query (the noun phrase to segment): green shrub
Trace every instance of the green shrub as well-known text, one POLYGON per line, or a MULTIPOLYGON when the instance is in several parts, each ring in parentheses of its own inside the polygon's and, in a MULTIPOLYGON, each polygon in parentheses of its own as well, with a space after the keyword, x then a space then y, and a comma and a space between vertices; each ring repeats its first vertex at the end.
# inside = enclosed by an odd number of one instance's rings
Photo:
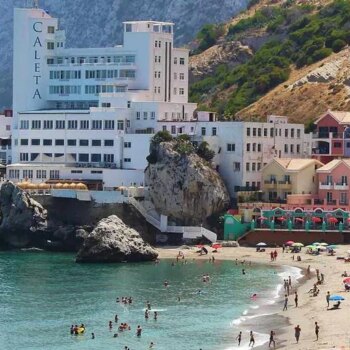
POLYGON ((196 152, 198 156, 209 162, 214 158, 215 154, 215 152, 209 148, 209 147, 208 143, 204 141, 199 146, 196 152))
POLYGON ((156 133, 151 140, 151 143, 156 144, 158 144, 162 142, 168 142, 172 140, 173 138, 169 132, 167 131, 160 131, 156 133))
POLYGON ((337 53, 338 52, 342 50, 347 44, 344 40, 340 39, 338 39, 334 41, 332 45, 332 50, 337 53))

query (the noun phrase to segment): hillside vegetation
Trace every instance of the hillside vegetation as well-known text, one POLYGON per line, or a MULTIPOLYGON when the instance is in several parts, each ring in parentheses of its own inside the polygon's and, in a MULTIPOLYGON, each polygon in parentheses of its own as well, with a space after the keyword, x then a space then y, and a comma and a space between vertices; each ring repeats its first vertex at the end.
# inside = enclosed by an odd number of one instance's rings
MULTIPOLYGON (((258 47, 253 56, 247 62, 232 69, 224 63, 216 67, 214 74, 205 77, 191 85, 190 94, 191 100, 217 111, 226 119, 231 119, 241 110, 258 100, 278 85, 287 81, 293 70, 303 69, 345 48, 350 42, 350 0, 336 0, 327 5, 320 6, 310 5, 311 1, 306 4, 298 4, 294 1, 285 1, 282 6, 271 5, 262 7, 250 13, 251 15, 234 22, 226 28, 225 41, 243 41, 247 33, 263 31, 268 38, 265 43, 258 47)), ((215 39, 215 35, 207 28, 200 36, 201 40, 198 49, 207 47, 215 39), (204 42, 208 37, 212 40, 208 42, 204 42), (212 33, 206 36, 203 33, 212 33)), ((214 26, 222 30, 222 26, 214 26)))

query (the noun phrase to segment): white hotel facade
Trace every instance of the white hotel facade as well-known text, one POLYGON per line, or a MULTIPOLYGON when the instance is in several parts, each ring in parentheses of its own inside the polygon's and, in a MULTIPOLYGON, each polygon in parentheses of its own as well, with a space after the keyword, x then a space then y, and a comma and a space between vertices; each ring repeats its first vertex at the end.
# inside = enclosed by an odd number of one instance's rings
POLYGON ((173 135, 190 134, 195 142, 206 140, 216 152, 214 163, 224 179, 232 196, 242 186, 259 187, 262 166, 274 157, 306 157, 311 153, 309 140, 302 124, 289 124, 285 117, 270 117, 266 123, 241 122, 217 122, 214 113, 196 111, 197 105, 188 102, 188 50, 173 47, 173 23, 149 21, 124 22, 123 45, 107 48, 65 48, 65 32, 59 29, 58 20, 40 8, 14 9, 13 119, 12 126, 12 164, 8 166, 7 177, 14 182, 29 179, 34 182, 63 179, 101 182, 101 188, 110 189, 123 185, 143 185, 150 139, 158 130, 167 130, 173 135))

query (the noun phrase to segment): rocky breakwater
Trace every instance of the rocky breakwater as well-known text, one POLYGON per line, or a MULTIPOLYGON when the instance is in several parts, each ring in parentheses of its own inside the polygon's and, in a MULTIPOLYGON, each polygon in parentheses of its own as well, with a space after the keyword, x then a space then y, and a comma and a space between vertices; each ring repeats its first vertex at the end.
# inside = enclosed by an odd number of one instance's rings
POLYGON ((5 245, 12 247, 19 248, 27 246, 30 242, 40 242, 43 238, 42 233, 46 231, 47 227, 47 212, 39 203, 34 200, 25 192, 16 186, 11 182, 6 182, 1 186, 0 193, 0 240, 5 245))
POLYGON ((121 262, 126 261, 130 262, 149 261, 155 260, 158 255, 157 251, 144 241, 138 232, 124 224, 124 222, 115 215, 112 215, 108 217, 99 221, 99 222, 92 232, 85 238, 83 245, 78 252, 76 259, 77 262, 97 263, 104 262, 121 262))
POLYGON ((150 148, 150 154, 148 158, 149 165, 145 171, 145 181, 149 189, 149 196, 157 211, 162 214, 167 216, 178 224, 185 225, 196 225, 205 224, 208 217, 221 212, 226 209, 229 203, 229 195, 225 185, 217 171, 212 168, 211 161, 215 155, 209 148, 207 143, 203 142, 198 148, 194 148, 187 134, 173 139, 167 132, 159 132, 152 140, 150 148))

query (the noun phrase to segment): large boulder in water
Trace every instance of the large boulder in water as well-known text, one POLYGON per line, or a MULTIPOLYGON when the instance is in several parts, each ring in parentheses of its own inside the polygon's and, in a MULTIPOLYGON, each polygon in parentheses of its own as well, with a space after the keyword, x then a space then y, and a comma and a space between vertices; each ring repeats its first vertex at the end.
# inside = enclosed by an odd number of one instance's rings
POLYGON ((38 231, 45 230, 47 227, 47 211, 36 201, 30 197, 30 195, 15 185, 11 182, 6 182, 1 186, 0 193, 0 239, 11 247, 21 248, 26 246, 35 239, 36 233, 38 231))
POLYGON ((85 238, 83 245, 78 252, 76 259, 77 262, 120 262, 127 261, 131 262, 146 261, 151 261, 157 258, 158 254, 157 251, 144 241, 138 232, 124 224, 122 220, 114 215, 110 216, 99 221, 99 222, 92 232, 85 238))
POLYGON ((145 181, 149 189, 149 196, 155 208, 159 213, 167 216, 172 220, 181 225, 198 225, 206 222, 207 218, 214 214, 219 213, 226 209, 229 203, 229 194, 223 181, 217 171, 212 168, 211 164, 200 157, 193 151, 191 151, 191 144, 174 140, 169 142, 151 143, 149 160, 149 164, 145 172, 145 181))

